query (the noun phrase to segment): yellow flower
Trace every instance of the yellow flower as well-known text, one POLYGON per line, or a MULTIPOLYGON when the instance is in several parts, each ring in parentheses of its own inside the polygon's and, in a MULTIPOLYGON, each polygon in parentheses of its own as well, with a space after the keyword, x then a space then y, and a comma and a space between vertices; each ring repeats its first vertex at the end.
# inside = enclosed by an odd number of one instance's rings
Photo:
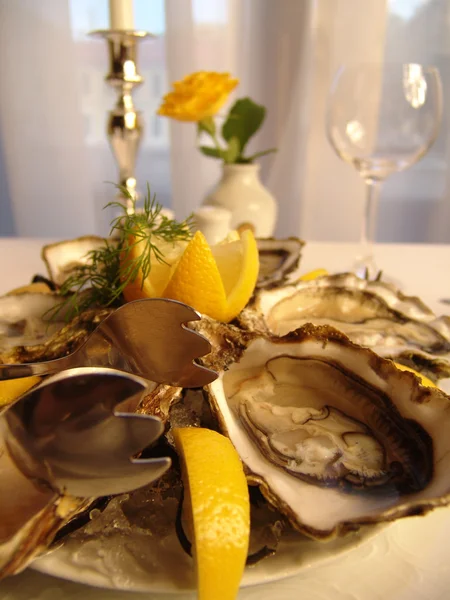
POLYGON ((199 122, 206 118, 214 116, 225 103, 229 94, 239 83, 239 79, 231 78, 230 74, 205 71, 201 71, 192 74, 177 82, 173 83, 173 91, 164 96, 163 101, 158 111, 158 115, 169 117, 181 121, 199 122))

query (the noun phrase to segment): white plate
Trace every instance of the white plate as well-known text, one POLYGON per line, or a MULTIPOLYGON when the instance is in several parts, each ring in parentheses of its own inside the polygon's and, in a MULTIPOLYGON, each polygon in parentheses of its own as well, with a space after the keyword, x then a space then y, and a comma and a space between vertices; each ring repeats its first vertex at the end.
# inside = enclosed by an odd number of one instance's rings
MULTIPOLYGON (((330 543, 314 542, 299 538, 284 542, 277 554, 246 570, 242 585, 251 586, 297 575, 294 579, 255 590, 250 597, 264 600, 270 598, 321 600, 349 600, 353 598, 368 600, 402 599, 413 600, 449 599, 450 575, 447 558, 450 551, 450 509, 442 509, 424 518, 404 519, 387 527, 377 536, 377 529, 367 529, 362 532, 330 543)), ((117 570, 107 564, 112 555, 100 544, 96 547, 94 543, 83 559, 80 547, 75 544, 65 546, 35 561, 32 566, 35 570, 76 582, 112 589, 154 592, 180 592, 192 586, 177 584, 176 580, 164 573, 152 574, 144 572, 140 566, 125 555, 117 558, 117 570)), ((0 598, 6 600, 53 599, 75 598, 82 600, 98 598, 98 593, 81 586, 49 579, 28 570, 1 583, 0 598)), ((434 246, 427 249, 434 253, 426 269, 417 269, 417 260, 410 260, 417 248, 386 247, 385 263, 405 278, 404 266, 413 265, 409 293, 417 292, 416 276, 418 272, 429 277, 429 284, 420 286, 433 298, 445 295, 435 286, 446 279, 439 276, 447 263, 442 254, 441 265, 437 264, 434 246), (399 262, 401 268, 395 269, 392 260, 399 262), (434 272, 429 266, 437 266, 434 272)), ((305 255, 309 262, 302 258, 302 267, 307 271, 321 265, 332 271, 349 260, 355 255, 356 247, 310 244, 305 255), (336 265, 329 264, 330 258, 336 261, 336 265)), ((6 290, 24 283, 23 272, 38 272, 39 266, 31 268, 29 261, 37 260, 42 243, 17 240, 27 252, 27 268, 17 269, 15 264, 6 262, 3 266, 1 282, 18 280, 15 285, 8 285, 6 290)), ((420 294, 427 303, 440 314, 444 308, 420 294)), ((5 246, 10 251, 11 240, 5 240, 5 246)), ((112 592, 104 592, 111 598, 119 598, 112 592)))
MULTIPOLYGON (((183 552, 177 541, 172 540, 169 548, 166 544, 157 549, 166 556, 163 565, 152 566, 151 561, 143 555, 139 548, 139 539, 131 534, 127 536, 118 536, 108 541, 98 536, 82 543, 73 539, 60 548, 38 559, 32 564, 32 568, 40 572, 76 582, 103 588, 127 591, 183 593, 194 589, 193 566, 192 560, 183 552)), ((332 561, 339 556, 366 543, 382 529, 387 529, 385 525, 364 528, 359 532, 328 542, 320 542, 311 540, 298 534, 293 534, 282 541, 275 555, 262 560, 258 564, 246 568, 242 582, 242 587, 266 583, 288 577, 332 561)))

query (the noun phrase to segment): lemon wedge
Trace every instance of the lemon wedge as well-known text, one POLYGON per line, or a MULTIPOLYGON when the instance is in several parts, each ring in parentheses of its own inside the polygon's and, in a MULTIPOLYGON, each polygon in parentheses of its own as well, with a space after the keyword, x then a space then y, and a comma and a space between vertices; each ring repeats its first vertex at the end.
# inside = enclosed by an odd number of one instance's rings
POLYGON ((411 372, 415 375, 420 379, 422 385, 428 387, 433 387, 435 388, 439 386, 437 386, 428 378, 412 368, 399 363, 393 361, 396 367, 400 370, 411 372))
POLYGON ((53 292, 50 288, 46 283, 42 282, 36 282, 19 287, 10 291, 5 295, 17 295, 25 293, 35 293, 50 294, 53 292))
POLYGON ((329 274, 327 270, 323 268, 320 268, 313 270, 299 277, 299 281, 310 281, 322 276, 325 276, 329 274))
POLYGON ((177 451, 181 461, 182 474, 185 491, 185 510, 189 509, 189 515, 192 520, 193 544, 193 554, 196 566, 198 595, 198 600, 234 600, 237 595, 247 556, 250 530, 250 504, 247 484, 241 461, 236 451, 228 438, 212 430, 200 428, 176 428, 173 432, 177 451))
MULTIPOLYGON (((189 242, 183 241, 169 242, 162 240, 158 240, 157 245, 159 251, 161 252, 162 260, 159 260, 153 255, 148 258, 151 260, 151 268, 147 277, 143 278, 142 271, 138 271, 137 277, 134 280, 127 284, 123 292, 124 297, 127 302, 139 299, 153 297, 161 297, 171 277, 176 265, 189 242)), ((141 257, 142 253, 147 250, 145 240, 137 241, 131 236, 129 239, 129 252, 121 257, 121 272, 125 274, 128 266, 141 257)))
POLYGON ((24 378, 0 381, 0 406, 4 406, 11 403, 17 398, 40 382, 41 378, 34 376, 24 378))
POLYGON ((256 241, 253 234, 250 230, 245 230, 238 238, 231 236, 225 241, 210 247, 202 233, 197 231, 182 255, 162 295, 183 302, 190 305, 200 312, 222 322, 228 322, 238 315, 248 302, 255 288, 259 270, 259 256, 256 241))

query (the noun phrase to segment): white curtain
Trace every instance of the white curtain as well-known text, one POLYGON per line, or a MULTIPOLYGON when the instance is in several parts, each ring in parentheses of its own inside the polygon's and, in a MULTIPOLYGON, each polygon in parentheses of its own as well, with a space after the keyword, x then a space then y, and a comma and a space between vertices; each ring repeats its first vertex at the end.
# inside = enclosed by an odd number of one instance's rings
MULTIPOLYGON (((242 79, 237 91, 238 96, 248 95, 268 108, 266 122, 252 143, 254 149, 279 147, 275 155, 262 159, 264 181, 277 198, 280 210, 277 235, 300 235, 307 239, 349 240, 358 238, 362 207, 363 183, 354 172, 336 158, 326 140, 324 126, 326 96, 334 73, 340 64, 358 60, 382 61, 386 16, 386 2, 382 0, 328 0, 312 1, 284 0, 280 2, 265 0, 228 0, 228 27, 224 32, 222 53, 212 56, 197 55, 191 50, 200 47, 204 29, 193 20, 194 3, 189 0, 166 0, 168 75, 171 82, 196 69, 228 70, 242 79)), ((195 148, 195 131, 184 124, 173 123, 172 130, 173 203, 177 212, 182 208, 193 210, 219 175, 211 165, 212 160, 199 155, 195 148)))
MULTIPOLYGON (((142 45, 138 51, 146 84, 135 93, 135 104, 144 114, 146 132, 139 155, 137 175, 141 185, 149 181, 159 201, 174 209, 180 219, 197 207, 219 176, 221 166, 213 159, 202 156, 195 147, 195 126, 154 117, 158 101, 171 82, 197 69, 229 71, 241 78, 235 97, 248 95, 268 108, 266 122, 251 144, 255 150, 277 146, 279 152, 261 159, 263 180, 275 195, 280 207, 277 235, 300 235, 307 240, 357 241, 365 188, 356 171, 338 159, 326 140, 324 128, 326 98, 332 77, 339 64, 364 60, 379 61, 393 49, 385 42, 389 11, 395 0, 165 0, 165 29, 160 38, 142 45)), ((116 168, 104 131, 107 110, 114 104, 114 94, 103 81, 107 65, 106 45, 85 36, 89 29, 107 27, 107 0, 0 0, 0 235, 71 237, 92 232, 106 234, 109 214, 101 209, 114 195, 112 188, 103 182, 117 180, 116 168), (74 15, 86 10, 84 24, 75 28, 74 15)), ((390 241, 450 241, 450 230, 441 223, 449 217, 447 175, 440 173, 443 182, 429 219, 419 232, 403 225, 404 203, 383 201, 380 220, 391 223, 394 210, 397 219, 395 227, 379 226, 379 232, 389 230, 390 241)), ((135 0, 136 28, 144 26, 138 19, 164 0, 135 0)), ((411 192, 411 186, 403 186, 403 198, 411 192)), ((439 4, 439 0, 424 1, 426 5, 439 4)))
POLYGON ((71 36, 68 3, 55 0, 1 0, 0 5, 0 125, 3 166, 3 185, 7 190, 15 232, 19 235, 32 237, 53 236, 69 237, 89 232, 94 224, 94 210, 88 178, 89 168, 86 154, 79 94, 76 77, 75 51, 71 36))

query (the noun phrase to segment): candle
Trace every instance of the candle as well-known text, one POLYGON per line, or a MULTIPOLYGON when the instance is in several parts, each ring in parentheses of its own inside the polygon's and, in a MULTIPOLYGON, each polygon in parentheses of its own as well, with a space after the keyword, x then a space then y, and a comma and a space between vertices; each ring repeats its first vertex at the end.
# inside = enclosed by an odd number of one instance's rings
POLYGON ((115 30, 134 30, 133 13, 133 0, 109 0, 110 14, 110 29, 115 30))

